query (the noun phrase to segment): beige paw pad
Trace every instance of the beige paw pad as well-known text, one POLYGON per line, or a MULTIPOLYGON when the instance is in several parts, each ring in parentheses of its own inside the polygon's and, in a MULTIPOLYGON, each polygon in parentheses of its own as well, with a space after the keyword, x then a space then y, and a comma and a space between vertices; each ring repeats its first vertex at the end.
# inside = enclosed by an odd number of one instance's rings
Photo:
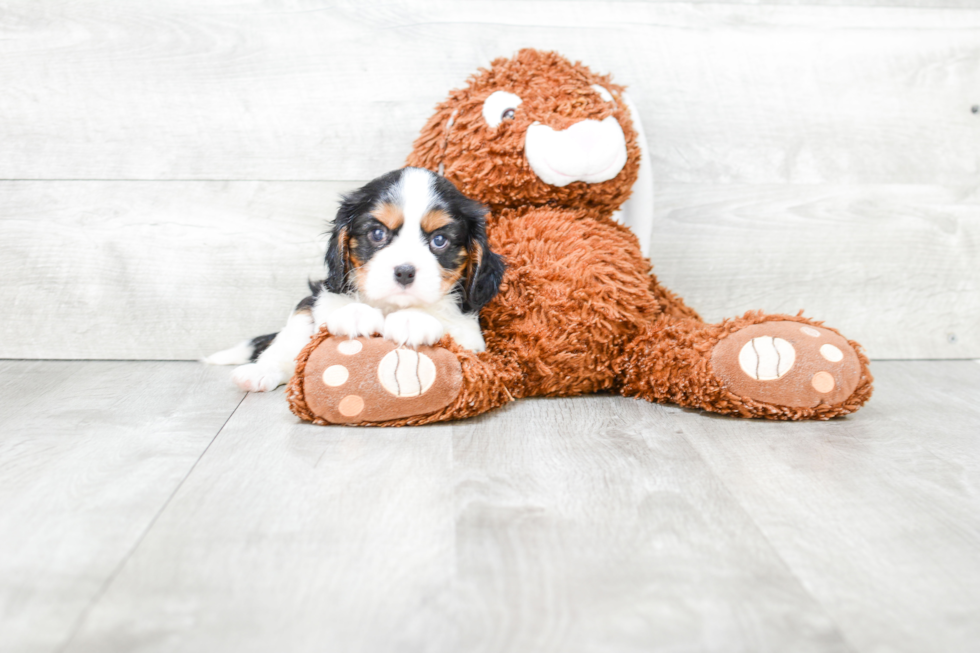
POLYGON ((833 376, 829 372, 821 371, 813 375, 811 382, 812 387, 818 392, 824 394, 831 392, 836 385, 833 376))
POLYGON ((361 413, 364 407, 364 401, 360 396, 354 395, 348 395, 341 400, 338 405, 338 409, 341 414, 347 417, 353 417, 361 413))
POLYGON ((840 362, 843 358, 843 352, 836 346, 829 344, 825 344, 820 347, 819 352, 823 358, 832 363, 840 362))
POLYGON ((770 404, 797 408, 841 403, 851 395, 861 379, 862 367, 855 351, 842 336, 823 328, 789 321, 773 321, 748 326, 727 336, 716 344, 711 357, 711 368, 725 388, 739 396, 770 404))
POLYGON ((343 385, 349 379, 349 373, 346 367, 339 365, 331 365, 324 370, 322 377, 325 384, 332 387, 337 387, 343 385))
POLYGON ((360 352, 363 347, 362 343, 358 340, 348 340, 340 342, 337 346, 337 351, 345 355, 352 356, 360 352))
POLYGON ((437 372, 431 358, 422 353, 409 349, 400 348, 388 353, 381 361, 378 368, 378 375, 380 383, 388 392, 397 397, 415 397, 420 396, 430 389, 436 379, 437 372))
POLYGON ((744 373, 756 380, 774 380, 782 377, 791 369, 795 361, 795 350, 789 342, 783 339, 769 336, 764 336, 750 339, 742 348, 739 354, 739 364, 744 373))
POLYGON ((376 337, 368 338, 363 337, 354 339, 327 338, 309 355, 303 376, 304 396, 308 408, 316 415, 333 424, 379 422, 432 413, 448 405, 456 399, 462 386, 462 368, 454 353, 440 347, 399 348, 392 342, 376 337))

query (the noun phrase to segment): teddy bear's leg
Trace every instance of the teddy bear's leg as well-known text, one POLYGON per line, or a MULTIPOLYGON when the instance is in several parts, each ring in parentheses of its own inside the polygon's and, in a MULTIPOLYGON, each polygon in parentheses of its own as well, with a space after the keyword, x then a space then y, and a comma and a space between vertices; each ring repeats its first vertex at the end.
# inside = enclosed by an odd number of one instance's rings
POLYGON ((849 341, 834 330, 800 316, 749 314, 711 326, 692 319, 676 319, 666 316, 649 325, 631 342, 618 366, 621 371, 621 394, 705 409, 712 412, 773 419, 824 419, 853 412, 866 402, 871 395, 873 378, 868 368, 868 360, 857 343, 849 341))
POLYGON ((436 346, 423 346, 416 349, 397 346, 394 342, 377 337, 333 337, 324 329, 310 342, 297 359, 296 373, 290 383, 287 394, 292 411, 303 419, 320 424, 356 424, 386 426, 414 425, 474 416, 513 400, 505 383, 514 373, 507 365, 487 353, 477 354, 461 348, 447 336, 436 346))

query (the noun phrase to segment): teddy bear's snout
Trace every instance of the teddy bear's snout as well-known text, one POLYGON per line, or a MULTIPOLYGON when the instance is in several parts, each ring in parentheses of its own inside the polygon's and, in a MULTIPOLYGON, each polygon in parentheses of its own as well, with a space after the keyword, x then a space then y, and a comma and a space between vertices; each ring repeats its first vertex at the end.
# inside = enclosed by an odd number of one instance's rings
POLYGON ((579 122, 564 130, 558 131, 538 122, 533 123, 527 130, 525 138, 525 156, 532 169, 541 180, 552 186, 562 187, 576 181, 599 183, 614 178, 623 168, 627 160, 627 151, 625 135, 618 121, 611 115, 601 121, 587 119, 579 122))

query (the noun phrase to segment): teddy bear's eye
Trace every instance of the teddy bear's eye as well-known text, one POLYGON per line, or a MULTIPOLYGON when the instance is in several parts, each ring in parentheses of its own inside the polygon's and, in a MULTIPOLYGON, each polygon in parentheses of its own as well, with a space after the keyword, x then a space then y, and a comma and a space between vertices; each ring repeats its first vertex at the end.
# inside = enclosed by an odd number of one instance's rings
POLYGON ((504 120, 512 120, 516 113, 516 109, 522 102, 521 98, 514 94, 504 91, 496 91, 486 98, 483 105, 482 112, 484 118, 489 127, 496 128, 504 120))

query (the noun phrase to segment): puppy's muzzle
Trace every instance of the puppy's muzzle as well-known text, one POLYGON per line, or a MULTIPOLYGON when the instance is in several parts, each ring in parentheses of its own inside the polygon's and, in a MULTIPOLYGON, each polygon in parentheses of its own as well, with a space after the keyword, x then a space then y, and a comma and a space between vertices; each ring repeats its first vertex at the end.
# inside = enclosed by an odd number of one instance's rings
POLYGON ((394 268, 394 275, 395 281, 403 287, 407 287, 413 283, 416 275, 416 269, 413 265, 407 264, 403 264, 394 268))

